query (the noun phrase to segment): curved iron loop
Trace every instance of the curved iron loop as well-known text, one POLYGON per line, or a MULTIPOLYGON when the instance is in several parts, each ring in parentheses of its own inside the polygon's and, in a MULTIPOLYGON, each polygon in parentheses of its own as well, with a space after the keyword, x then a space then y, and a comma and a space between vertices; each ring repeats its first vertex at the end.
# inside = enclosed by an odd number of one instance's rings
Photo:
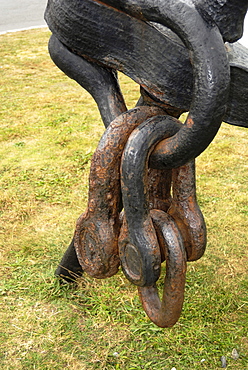
POLYGON ((120 179, 119 170, 122 152, 129 136, 133 129, 147 119, 156 115, 165 113, 160 108, 154 107, 138 107, 124 113, 118 117, 112 122, 104 133, 93 156, 91 164, 89 185, 88 204, 87 210, 78 219, 74 236, 74 243, 79 262, 83 269, 90 275, 97 278, 104 278, 114 275, 118 270, 119 265, 118 248, 118 239, 120 227, 119 213, 122 209, 122 205, 120 193, 120 179))
MULTIPOLYGON (((168 170, 162 170, 148 169, 148 180, 149 202, 150 209, 156 209, 161 210, 171 215, 175 221, 181 233, 186 251, 188 261, 193 261, 201 258, 205 251, 206 247, 206 225, 201 211, 198 205, 196 196, 195 173, 195 160, 193 160, 188 163, 176 169, 168 170), (171 184, 173 196, 171 196, 171 184)), ((156 230, 162 255, 162 260, 164 260, 164 254, 162 246, 163 244, 163 237, 159 238, 160 234, 160 230, 156 230)))
POLYGON ((125 231, 121 232, 119 240, 119 252, 123 270, 127 278, 136 285, 141 286, 148 286, 154 284, 160 275, 161 256, 160 249, 155 230, 150 215, 149 198, 149 194, 147 190, 148 178, 148 162, 149 156, 153 148, 159 141, 176 133, 180 129, 181 125, 178 120, 170 116, 156 116, 144 122, 133 131, 128 140, 122 156, 121 171, 121 182, 122 196, 128 233, 128 238, 125 231))
POLYGON ((152 221, 156 227, 160 229, 163 236, 166 252, 166 275, 164 279, 164 284, 162 300, 161 302, 156 284, 155 282, 152 286, 138 287, 138 293, 144 309, 151 321, 152 321, 158 326, 163 328, 167 327, 171 327, 176 323, 180 316, 184 299, 184 291, 186 275, 186 255, 181 234, 175 222, 171 216, 160 210, 151 210, 152 221))
MULTIPOLYGON (((187 261, 194 261, 202 257, 206 248, 206 227, 203 215, 197 203, 195 173, 195 160, 193 160, 178 168, 170 170, 166 169, 162 170, 158 170, 150 168, 148 170, 148 181, 149 203, 150 209, 155 209, 162 210, 171 215, 175 220, 183 237, 184 244, 187 254, 187 261), (173 198, 171 195, 171 184, 173 191, 173 198)), ((144 105, 151 105, 158 104, 141 89, 141 98, 137 104, 144 105)), ((161 255, 161 262, 165 259, 164 255, 163 240, 160 230, 155 227, 160 247, 161 255)), ((175 109, 167 113, 170 115, 177 118, 180 112, 175 109)), ((168 111, 171 107, 166 107, 168 111)))
MULTIPOLYGON (((78 0, 49 0, 45 15, 49 28, 62 45, 52 41, 53 35, 49 43, 49 50, 54 61, 69 77, 74 79, 94 96, 105 124, 114 120, 113 114, 123 105, 122 98, 118 102, 118 80, 112 76, 108 77, 113 71, 120 70, 140 85, 153 97, 159 102, 175 107, 185 112, 189 111, 192 99, 193 83, 193 71, 188 50, 176 34, 166 27, 154 22, 145 22, 118 10, 93 0, 84 0, 82 5, 78 0), (109 70, 102 77, 97 74, 104 69, 109 70), (109 83, 112 78, 114 91, 112 92, 109 83), (111 105, 114 100, 117 104, 116 108, 111 105), (82 56, 83 62, 79 60, 78 55, 82 56), (68 53, 77 54, 74 58, 68 53), (100 95, 106 92, 107 98, 100 95), (101 20, 96 22, 91 21, 94 19, 101 20), (105 90, 105 80, 107 84, 107 90, 105 90), (105 101, 109 106, 104 105, 105 101)), ((248 84, 247 71, 248 50, 238 43, 230 45, 225 44, 230 65, 231 82, 226 111, 223 121, 239 126, 248 127, 248 120, 246 112, 248 98, 246 93, 248 84)), ((216 10, 222 21, 230 23, 230 19, 234 20, 232 26, 238 28, 238 20, 245 10, 240 10, 239 6, 243 7, 246 0, 242 3, 232 0, 227 0, 223 7, 217 0, 203 0, 211 10, 211 14, 209 18, 216 17, 216 10), (226 14, 226 6, 228 2, 230 6, 230 13, 226 14)), ((222 27, 226 32, 228 27, 222 27)))
POLYGON ((54 34, 50 38, 48 46, 51 58, 56 65, 68 76, 76 81, 81 86, 90 93, 96 102, 104 124, 106 127, 118 116, 127 110, 124 99, 121 92, 117 76, 116 71, 105 68, 95 63, 87 61, 87 60, 73 53, 62 43, 58 39, 54 34))
POLYGON ((155 5, 153 0, 104 0, 104 3, 142 20, 157 22, 172 29, 182 40, 189 50, 194 72, 194 83, 193 98, 188 116, 181 130, 171 138, 165 141, 160 142, 152 154, 150 160, 150 165, 154 168, 173 168, 181 166, 197 156, 210 144, 217 132, 221 124, 225 112, 227 99, 229 90, 230 74, 228 61, 223 40, 218 28, 213 24, 207 23, 202 17, 191 0, 184 1, 182 0, 175 1, 171 0, 164 1, 158 0, 155 5))
POLYGON ((206 248, 206 225, 201 211, 198 205, 196 195, 195 170, 195 160, 193 160, 183 166, 172 170, 172 181, 173 197, 170 208, 168 209, 168 213, 174 218, 184 238, 184 245, 186 249, 188 261, 194 261, 202 257, 206 248))

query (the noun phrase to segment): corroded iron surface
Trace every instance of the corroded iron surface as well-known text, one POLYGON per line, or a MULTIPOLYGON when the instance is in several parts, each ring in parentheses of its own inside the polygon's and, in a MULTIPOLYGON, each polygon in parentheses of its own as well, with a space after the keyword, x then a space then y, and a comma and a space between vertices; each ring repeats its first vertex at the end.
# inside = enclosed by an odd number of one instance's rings
POLYGON ((186 254, 181 234, 173 218, 163 211, 155 210, 151 210, 151 216, 155 226, 160 229, 163 237, 164 238, 166 262, 166 275, 164 279, 164 285, 162 297, 162 301, 160 300, 157 286, 155 284, 138 288, 139 295, 144 309, 149 317, 157 326, 164 327, 171 327, 176 323, 180 316, 183 304, 184 296, 184 291, 186 275, 186 254))
POLYGON ((119 265, 118 244, 118 240, 120 229, 120 218, 119 214, 122 208, 122 203, 120 187, 120 174, 119 170, 120 166, 122 153, 131 132, 144 121, 153 116, 163 112, 160 108, 152 107, 137 107, 117 117, 109 126, 102 137, 92 159, 91 163, 88 206, 86 212, 79 218, 77 222, 74 240, 79 261, 85 271, 90 275, 97 278, 103 278, 111 276, 117 272, 119 265))
POLYGON ((248 0, 158 0, 155 7, 153 0, 49 0, 45 15, 48 24, 53 34, 49 42, 49 52, 56 65, 89 92, 95 100, 106 128, 92 159, 89 184, 88 206, 77 222, 74 237, 55 273, 69 280, 85 272, 96 278, 110 277, 118 271, 120 264, 126 277, 136 286, 144 309, 151 320, 160 327, 172 327, 179 318, 183 304, 187 261, 195 261, 203 256, 206 246, 206 228, 203 216, 197 202, 195 178, 195 158, 206 149, 215 136, 223 120, 231 124, 248 127, 248 51, 238 44, 228 45, 242 36, 243 20, 247 10, 248 0), (117 71, 123 72, 140 85, 140 97, 135 108, 128 111, 118 81, 117 71), (158 296, 157 280, 160 276, 162 263, 166 264, 162 299, 158 296), (178 119, 182 112, 189 112, 183 125, 178 119))

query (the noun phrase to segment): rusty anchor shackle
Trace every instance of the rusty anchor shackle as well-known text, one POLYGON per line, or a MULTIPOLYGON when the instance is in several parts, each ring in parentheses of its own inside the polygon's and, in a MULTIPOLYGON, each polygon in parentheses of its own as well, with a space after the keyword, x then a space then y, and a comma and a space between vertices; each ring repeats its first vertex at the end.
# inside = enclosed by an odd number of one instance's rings
MULTIPOLYGON (((115 275, 121 262, 124 273, 131 282, 138 286, 139 295, 146 313, 155 324, 162 327, 169 327, 175 324, 180 315, 183 303, 186 268, 186 260, 196 260, 203 255, 206 245, 205 224, 195 198, 194 169, 193 159, 206 148, 217 132, 222 120, 229 82, 229 70, 223 42, 216 27, 208 27, 196 11, 195 23, 198 28, 203 27, 205 31, 203 38, 192 37, 192 30, 180 22, 179 33, 192 53, 194 72, 195 70, 194 92, 190 112, 183 126, 174 117, 166 116, 155 107, 138 107, 117 117, 106 130, 93 157, 90 178, 88 209, 78 220, 74 237, 74 243, 78 259, 85 272, 96 278, 103 278, 115 275), (170 196, 170 181, 166 186, 167 199, 157 199, 148 196, 147 181, 153 182, 153 175, 148 176, 148 161, 155 171, 166 170, 168 176, 173 178, 173 197, 170 196), (160 274, 161 262, 166 258, 167 266, 162 302, 160 300, 156 284, 160 274), (122 169, 122 192, 125 214, 122 228, 120 214, 122 206, 120 195, 120 179, 119 170, 120 164, 122 169), (190 185, 185 187, 182 177, 190 185)), ((163 178, 158 174, 158 186, 163 187, 163 178)), ((170 4, 174 13, 177 7, 170 4)), ((168 23, 173 27, 175 19, 168 23)))
MULTIPOLYGON (((97 5, 97 11, 108 8, 138 19, 137 28, 140 21, 155 22, 169 28, 179 36, 188 50, 194 78, 192 101, 186 121, 183 125, 156 107, 138 107, 124 113, 125 105, 119 90, 115 74, 111 68, 129 71, 127 62, 117 58, 115 63, 115 54, 91 54, 76 45, 70 44, 60 33, 63 27, 58 29, 54 26, 54 33, 72 50, 76 50, 78 55, 71 56, 71 51, 67 51, 68 61, 65 57, 65 46, 53 37, 50 43, 53 58, 56 64, 88 91, 95 98, 104 122, 108 123, 114 119, 105 132, 93 157, 91 166, 88 209, 78 220, 74 237, 76 253, 81 266, 90 275, 97 278, 104 278, 114 275, 118 270, 120 262, 127 278, 138 286, 139 293, 144 309, 153 322, 162 327, 172 326, 178 319, 182 307, 186 268, 186 260, 192 261, 201 257, 204 252, 206 243, 206 231, 204 221, 196 201, 195 191, 194 160, 210 143, 219 129, 225 111, 230 77, 226 52, 220 31, 205 9, 211 1, 195 0, 177 0, 157 1, 154 7, 154 0, 106 0, 100 1, 86 0, 89 6, 97 5), (166 260, 166 274, 162 301, 160 301, 156 285, 160 272, 160 268, 162 260, 166 260), (119 215, 124 203, 124 216, 119 215), (120 185, 120 167, 122 172, 120 185)), ((134 79, 141 84, 155 102, 161 92, 149 79, 142 76, 142 68, 134 79)), ((48 13, 56 9, 51 0, 48 13)), ((81 3, 73 2, 77 10, 81 10, 81 3)), ((192 95, 188 89, 186 95, 192 95)), ((71 40, 78 39, 73 36, 71 40)))
POLYGON ((120 262, 127 278, 138 287, 139 295, 145 310, 151 320, 160 327, 168 327, 174 325, 180 315, 183 303, 186 268, 186 260, 195 260, 201 257, 204 252, 206 242, 204 221, 196 201, 194 175, 194 160, 178 169, 168 170, 148 169, 149 155, 158 142, 175 134, 181 127, 181 123, 171 116, 166 116, 164 110, 158 107, 139 106, 124 113, 115 119, 106 130, 101 139, 92 159, 90 174, 88 207, 85 213, 78 218, 74 238, 74 243, 79 261, 85 272, 96 278, 107 278, 117 273, 120 262), (166 258, 167 264, 163 298, 161 304, 155 283, 160 275, 160 265, 166 258), (120 184, 120 166, 122 170, 122 200, 120 184), (120 216, 123 199, 125 214, 120 216), (172 182, 173 197, 170 195, 172 182))
MULTIPOLYGON (((121 1, 105 0, 106 4, 112 5, 129 14, 136 17, 157 22, 169 27, 181 37, 190 51, 194 72, 194 91, 190 111, 184 125, 179 129, 171 117, 161 118, 156 117, 144 122, 131 134, 124 151, 122 162, 122 192, 125 215, 119 239, 119 252, 123 270, 128 279, 138 286, 139 294, 144 308, 151 320, 159 326, 164 327, 173 326, 178 319, 182 308, 184 291, 186 267, 186 259, 198 259, 203 254, 206 246, 205 225, 195 199, 194 184, 191 188, 192 193, 184 199, 184 195, 180 191, 180 179, 183 171, 193 174, 193 163, 188 164, 207 147, 219 129, 225 110, 225 104, 227 100, 230 77, 226 53, 221 35, 217 27, 207 25, 195 8, 194 3, 180 1, 176 2, 169 0, 164 4, 158 2, 155 13, 150 1, 121 1), (167 211, 162 208, 166 201, 162 203, 161 209, 150 210, 149 204, 148 189, 146 188, 149 157, 155 146, 160 142, 150 159, 151 166, 156 169, 169 169, 178 168, 174 174, 174 202, 168 197, 167 202, 171 203, 167 211), (162 303, 159 297, 156 284, 160 274, 161 258, 162 253, 167 261, 167 268, 162 303), (168 128, 173 121, 174 133, 168 134, 168 128), (198 229, 193 223, 197 218, 198 229), (190 12, 191 22, 187 21, 190 12), (155 228, 160 235, 158 239, 155 228)), ((79 256, 79 233, 76 233, 76 249, 79 256)), ((116 257, 117 248, 111 249, 116 257)), ((152 204, 156 200, 150 200, 152 204)))
POLYGON ((151 320, 160 327, 169 327, 174 325, 179 318, 183 304, 186 273, 186 260, 198 260, 203 255, 206 245, 206 229, 203 217, 196 200, 195 177, 195 167, 194 160, 176 169, 164 170, 148 169, 149 157, 156 144, 176 133, 180 128, 179 122, 171 116, 158 116, 147 120, 135 129, 129 137, 122 157, 121 174, 122 200, 125 212, 123 224, 119 239, 119 252, 123 271, 127 278, 138 287, 139 295, 144 309, 151 320), (162 260, 166 260, 166 273, 162 301, 160 300, 156 284, 159 275, 162 260), (173 196, 171 196, 171 184, 173 189, 173 196))
POLYGON ((76 229, 74 235, 74 244, 79 262, 84 270, 91 276, 97 278, 104 278, 109 277, 117 273, 120 262, 118 252, 118 239, 121 225, 120 214, 122 206, 120 183, 120 175, 119 171, 121 162, 122 153, 129 136, 134 129, 144 121, 156 115, 165 113, 162 109, 157 107, 147 107, 143 106, 132 109, 122 114, 112 121, 104 133, 92 158, 91 164, 87 210, 80 216, 76 224, 76 229))

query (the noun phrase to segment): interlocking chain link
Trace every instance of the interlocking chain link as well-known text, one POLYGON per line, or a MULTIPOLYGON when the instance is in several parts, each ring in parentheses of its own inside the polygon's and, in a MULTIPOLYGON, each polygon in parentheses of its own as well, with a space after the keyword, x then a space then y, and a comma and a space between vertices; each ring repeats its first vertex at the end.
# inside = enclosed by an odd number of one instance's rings
MULTIPOLYGON (((104 123, 107 128, 92 159, 89 189, 89 199, 87 209, 77 222, 74 239, 66 253, 66 267, 70 267, 70 255, 78 272, 79 265, 90 275, 99 279, 114 275, 118 270, 120 263, 127 278, 137 286, 144 309, 152 321, 162 327, 172 326, 178 319, 182 308, 186 273, 186 261, 195 261, 203 255, 206 245, 206 228, 202 214, 197 203, 195 181, 195 158, 206 149, 218 131, 224 116, 227 102, 237 110, 237 102, 246 107, 246 100, 237 91, 232 80, 240 80, 231 75, 224 41, 233 41, 239 37, 248 1, 227 0, 225 8, 215 0, 197 1, 171 0, 157 2, 154 8, 154 0, 84 0, 84 7, 77 0, 63 1, 50 0, 44 15, 53 34, 49 43, 49 51, 56 65, 88 91, 96 101, 104 123), (141 97, 137 105, 142 105, 128 111, 118 83, 116 70, 121 70, 141 86, 141 97), (162 300, 160 300, 156 284, 161 272, 161 264, 166 260, 166 271, 162 300), (189 113, 183 126, 177 119, 182 111, 189 113), (102 22, 91 22, 97 16, 102 22)), ((240 124, 240 120, 230 109, 229 113, 230 123, 240 124)))
POLYGON ((122 204, 120 184, 120 167, 122 152, 130 134, 139 124, 151 117, 158 114, 164 114, 160 108, 152 107, 138 107, 126 112, 115 119, 109 126, 103 135, 93 156, 91 164, 89 185, 88 204, 87 210, 80 217, 77 222, 74 238, 74 242, 79 261, 85 271, 90 275, 97 278, 105 278, 114 275, 118 270, 119 265, 118 246, 118 240, 120 229, 120 219, 119 215, 122 208, 122 204))
POLYGON ((118 270, 120 262, 124 273, 131 282, 138 286, 139 295, 146 312, 153 322, 162 327, 172 326, 179 318, 183 302, 186 271, 186 260, 195 260, 203 255, 205 248, 205 226, 203 218, 196 201, 195 190, 194 161, 176 169, 168 170, 149 169, 149 157, 157 143, 174 134, 180 129, 181 123, 175 118, 165 114, 161 108, 141 106, 122 114, 111 123, 102 137, 92 159, 90 174, 88 208, 78 219, 74 239, 78 259, 85 272, 96 278, 105 278, 114 275, 118 270), (166 274, 162 301, 160 301, 156 285, 161 269, 161 263, 166 260, 166 274))
POLYGON ((196 200, 195 183, 195 165, 193 161, 176 169, 168 170, 148 170, 149 156, 158 142, 170 136, 179 129, 179 124, 175 118, 168 116, 157 116, 146 121, 135 129, 128 139, 122 158, 121 172, 122 194, 125 216, 119 240, 119 252, 124 273, 129 280, 138 286, 139 295, 146 313, 155 324, 162 327, 173 326, 180 316, 183 302, 186 271, 186 260, 196 260, 203 255, 206 245, 206 229, 203 217, 196 200), (156 284, 160 271, 161 262, 166 259, 166 273, 162 301, 160 300, 156 284))

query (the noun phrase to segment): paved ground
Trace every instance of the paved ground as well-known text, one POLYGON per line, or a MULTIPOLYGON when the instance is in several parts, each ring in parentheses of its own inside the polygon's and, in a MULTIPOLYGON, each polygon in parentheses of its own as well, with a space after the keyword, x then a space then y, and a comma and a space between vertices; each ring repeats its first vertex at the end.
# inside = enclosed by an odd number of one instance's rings
POLYGON ((247 14, 245 21, 244 27, 244 31, 242 39, 238 41, 240 42, 245 46, 248 48, 248 16, 247 14))
MULTIPOLYGON (((4 33, 7 31, 13 31, 23 29, 39 27, 45 26, 46 24, 43 18, 44 12, 46 6, 47 0, 0 0, 0 33, 4 33)), ((248 15, 245 22, 245 31, 241 43, 248 48, 248 15)))
POLYGON ((0 33, 5 33, 3 32, 31 28, 45 26, 46 24, 43 18, 44 16, 44 11, 46 6, 47 0, 0 0, 0 33))

